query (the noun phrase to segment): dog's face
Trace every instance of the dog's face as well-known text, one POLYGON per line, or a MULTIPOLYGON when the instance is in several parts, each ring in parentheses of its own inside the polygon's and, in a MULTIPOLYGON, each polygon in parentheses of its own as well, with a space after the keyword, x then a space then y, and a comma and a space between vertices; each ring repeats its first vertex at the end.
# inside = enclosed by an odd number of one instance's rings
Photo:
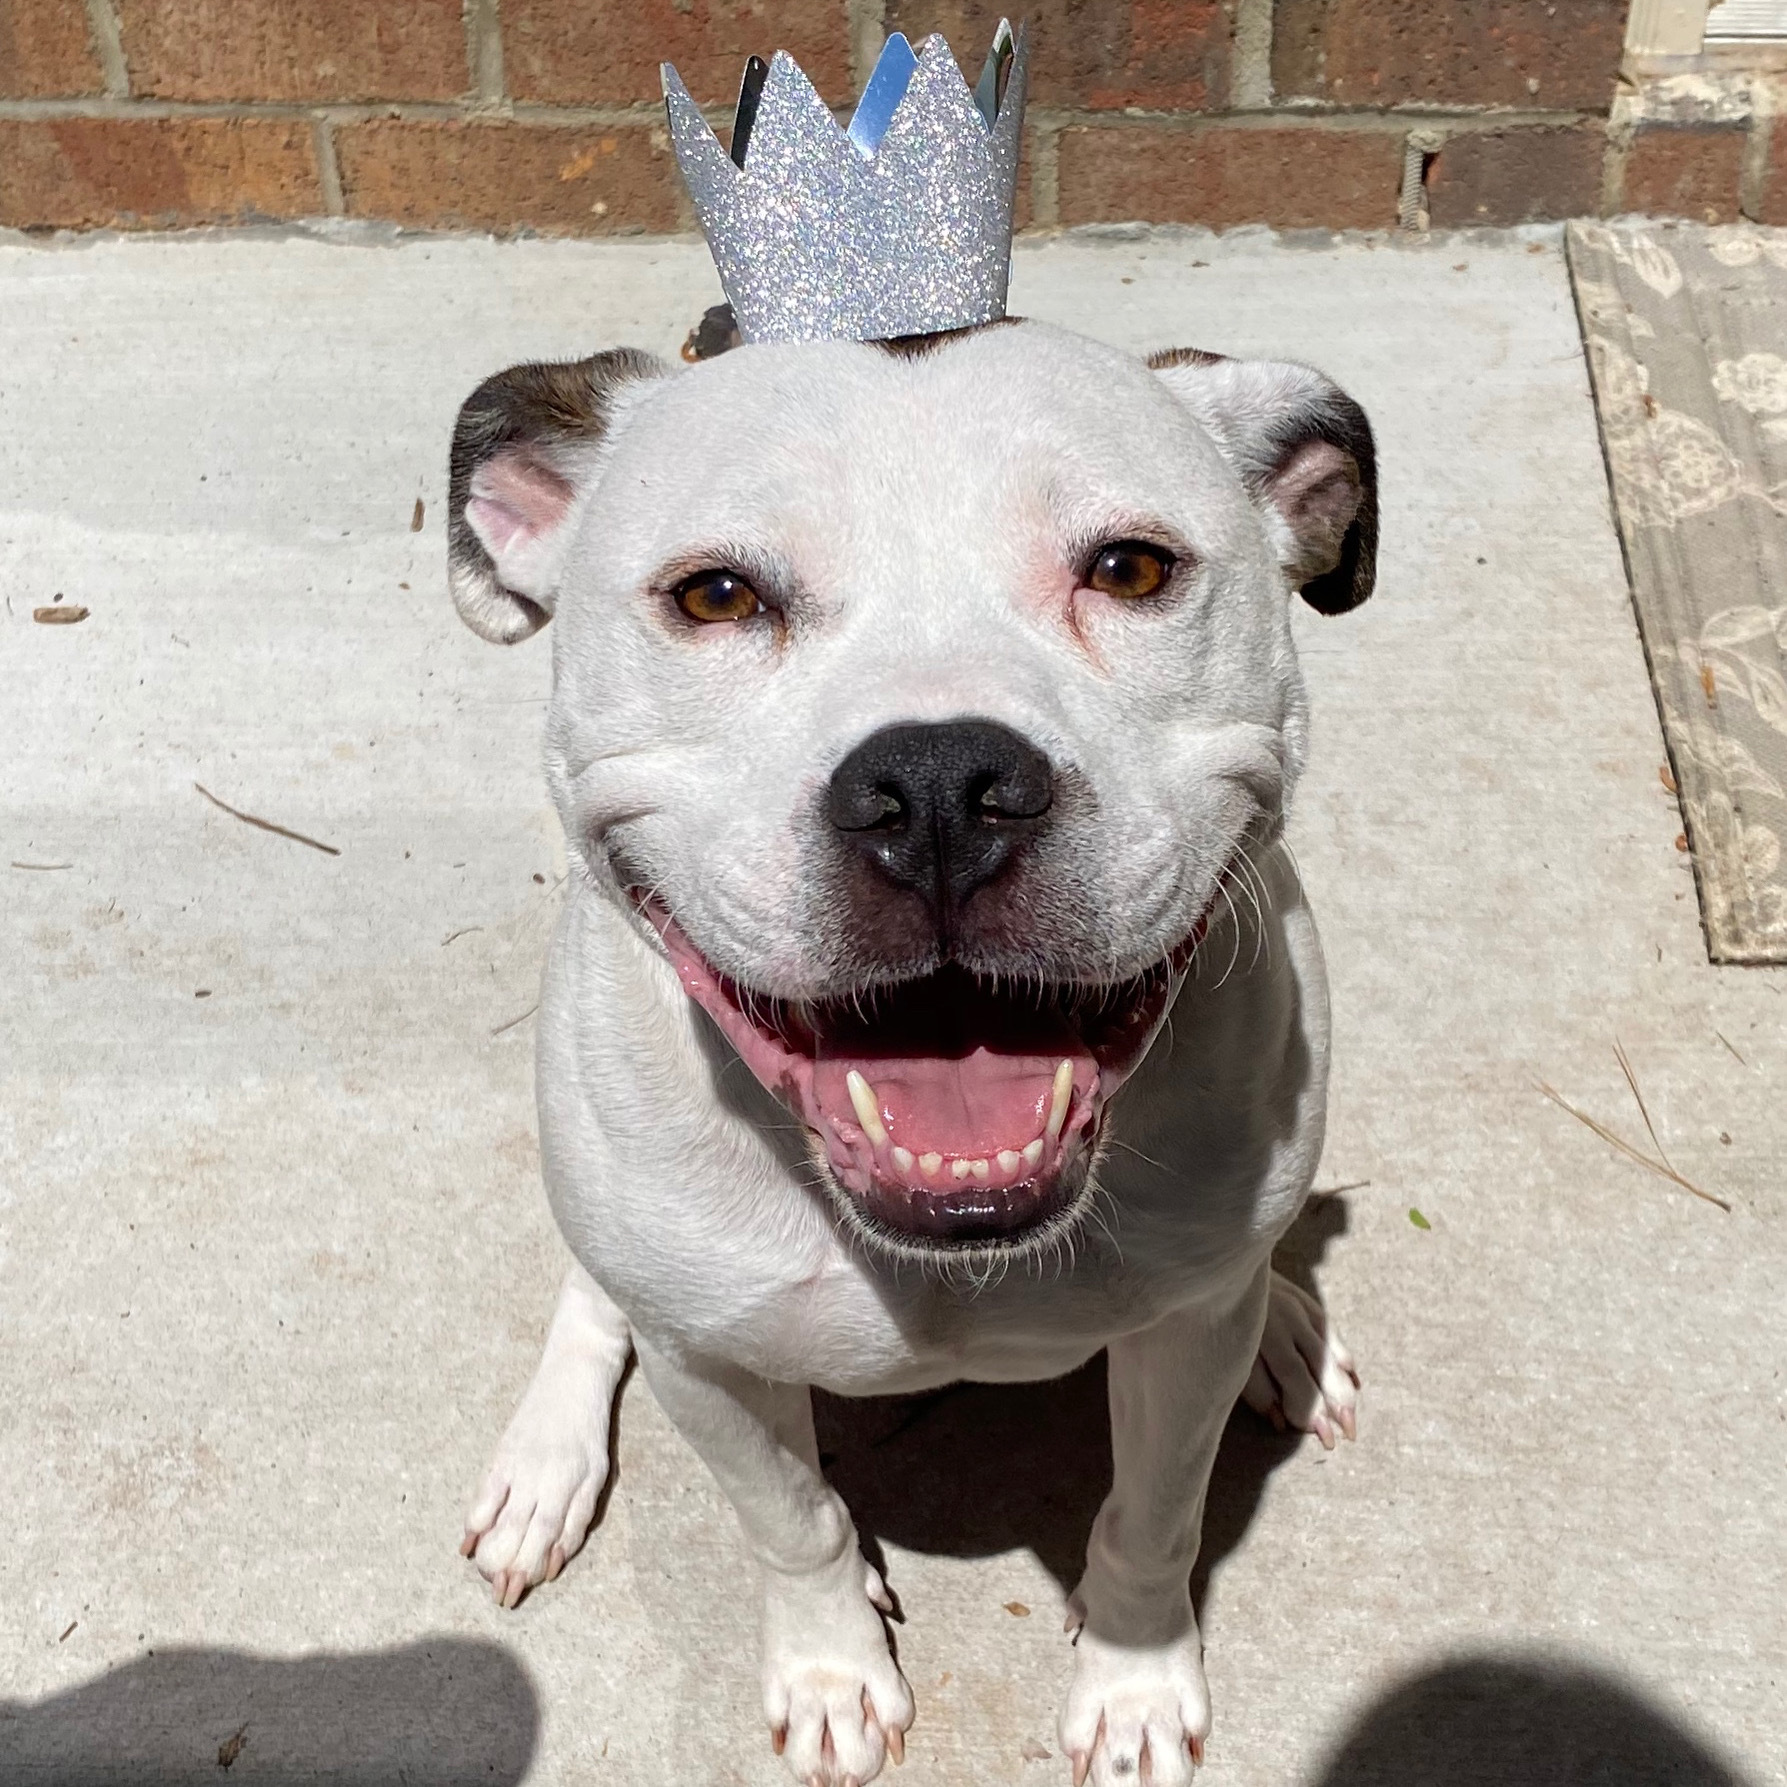
POLYGON ((1291 590, 1335 611, 1369 593, 1376 539, 1371 434, 1356 406, 1309 369, 1174 353, 1149 365, 1053 327, 1013 322, 918 344, 751 346, 679 373, 631 352, 501 374, 466 403, 455 440, 450 525, 454 595, 467 622, 490 638, 516 639, 557 617, 547 770, 577 871, 628 901, 749 1068, 798 1115, 845 1220, 905 1251, 1040 1246, 1083 1206, 1108 1100, 1149 1048, 1225 884, 1277 829, 1303 754, 1306 709, 1288 627, 1291 590))

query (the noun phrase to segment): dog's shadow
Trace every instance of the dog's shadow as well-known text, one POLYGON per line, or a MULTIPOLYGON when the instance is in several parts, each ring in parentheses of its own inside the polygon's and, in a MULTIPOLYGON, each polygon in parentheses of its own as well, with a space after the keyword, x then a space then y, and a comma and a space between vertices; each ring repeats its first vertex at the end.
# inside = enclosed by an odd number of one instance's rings
MULTIPOLYGON (((815 1391, 814 1408, 822 1464, 850 1508, 871 1561, 883 1567, 882 1544, 926 1554, 976 1558, 1027 1547, 1067 1591, 1079 1580, 1091 1523, 1110 1485, 1112 1465, 1103 1353, 1076 1372, 1048 1382, 993 1385, 964 1383, 909 1397, 845 1398, 815 1391)), ((1226 1428, 1212 1478, 1192 1593, 1201 1614, 1212 1574, 1244 1536, 1258 1508, 1268 1478, 1308 1436, 1276 1430, 1239 1404, 1226 1428)), ((1333 1193, 1311 1198, 1273 1257, 1278 1270, 1318 1296, 1314 1275, 1329 1242, 1347 1230, 1345 1198, 1333 1193)))

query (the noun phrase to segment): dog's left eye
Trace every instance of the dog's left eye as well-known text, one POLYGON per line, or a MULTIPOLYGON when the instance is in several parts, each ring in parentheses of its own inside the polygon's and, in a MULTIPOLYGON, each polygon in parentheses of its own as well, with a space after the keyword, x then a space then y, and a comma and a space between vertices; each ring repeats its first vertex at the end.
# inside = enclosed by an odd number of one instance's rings
POLYGON ((1103 545, 1092 557, 1082 579, 1086 586, 1112 597, 1131 600, 1155 595, 1167 582, 1175 561, 1172 554, 1146 541, 1122 540, 1103 545))
POLYGON ((676 587, 674 596, 680 608, 693 620, 703 623, 739 622, 766 610, 755 588, 739 574, 728 571, 706 571, 687 579, 676 587))

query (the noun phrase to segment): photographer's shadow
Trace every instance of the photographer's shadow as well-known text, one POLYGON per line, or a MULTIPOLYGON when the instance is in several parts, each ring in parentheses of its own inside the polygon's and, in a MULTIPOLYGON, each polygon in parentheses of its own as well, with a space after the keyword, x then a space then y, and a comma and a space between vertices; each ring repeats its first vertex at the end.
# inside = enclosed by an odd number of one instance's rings
POLYGON ((1458 1657, 1414 1677, 1376 1702, 1348 1731, 1313 1787, 1748 1787, 1742 1775, 1665 1712, 1604 1671, 1552 1657, 1458 1657))
POLYGON ((383 1652, 272 1658, 224 1649, 178 1648, 151 1653, 33 1703, 0 1700, 0 1782, 19 1787, 211 1787, 224 1780, 277 1787, 328 1782, 337 1787, 517 1787, 534 1759, 541 1722, 539 1703, 522 1665, 506 1650, 488 1642, 442 1637, 383 1652))
MULTIPOLYGON (((843 1398, 815 1392, 814 1407, 822 1464, 855 1518, 866 1552, 879 1568, 883 1542, 923 1554, 977 1557, 1028 1547, 1066 1592, 1078 1582, 1091 1524, 1112 1480, 1105 1356, 1101 1354, 1065 1378, 1036 1383, 992 1384, 962 1383, 909 1397, 843 1398)), ((1309 1436, 1278 1431, 1240 1405, 1228 1422, 1214 1469, 1192 1590, 1201 1614, 1213 1572, 1240 1541, 1253 1520, 1269 1477, 1309 1436)), ((1347 1209, 1342 1195, 1312 1197, 1273 1257, 1277 1268, 1314 1295, 1314 1274, 1329 1242, 1346 1231, 1347 1209)))

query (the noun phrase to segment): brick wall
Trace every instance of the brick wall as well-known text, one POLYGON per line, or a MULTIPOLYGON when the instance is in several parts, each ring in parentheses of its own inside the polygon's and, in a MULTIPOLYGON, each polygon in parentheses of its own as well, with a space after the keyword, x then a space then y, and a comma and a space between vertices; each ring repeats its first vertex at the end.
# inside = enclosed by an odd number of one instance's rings
MULTIPOLYGON (((153 227, 345 214, 422 228, 598 234, 691 227, 660 116, 657 61, 668 56, 720 122, 748 52, 787 47, 839 107, 854 96, 884 30, 941 31, 976 66, 1001 9, 995 0, 0 0, 0 224, 26 228, 153 227)), ((1029 0, 1035 46, 1021 221, 1041 226, 1124 220, 1374 228, 1396 224, 1400 196, 1421 200, 1436 226, 1549 219, 1629 204, 1700 215, 1787 194, 1787 144, 1773 175, 1768 141, 1744 119, 1636 118, 1613 110, 1627 0, 1029 0)))

